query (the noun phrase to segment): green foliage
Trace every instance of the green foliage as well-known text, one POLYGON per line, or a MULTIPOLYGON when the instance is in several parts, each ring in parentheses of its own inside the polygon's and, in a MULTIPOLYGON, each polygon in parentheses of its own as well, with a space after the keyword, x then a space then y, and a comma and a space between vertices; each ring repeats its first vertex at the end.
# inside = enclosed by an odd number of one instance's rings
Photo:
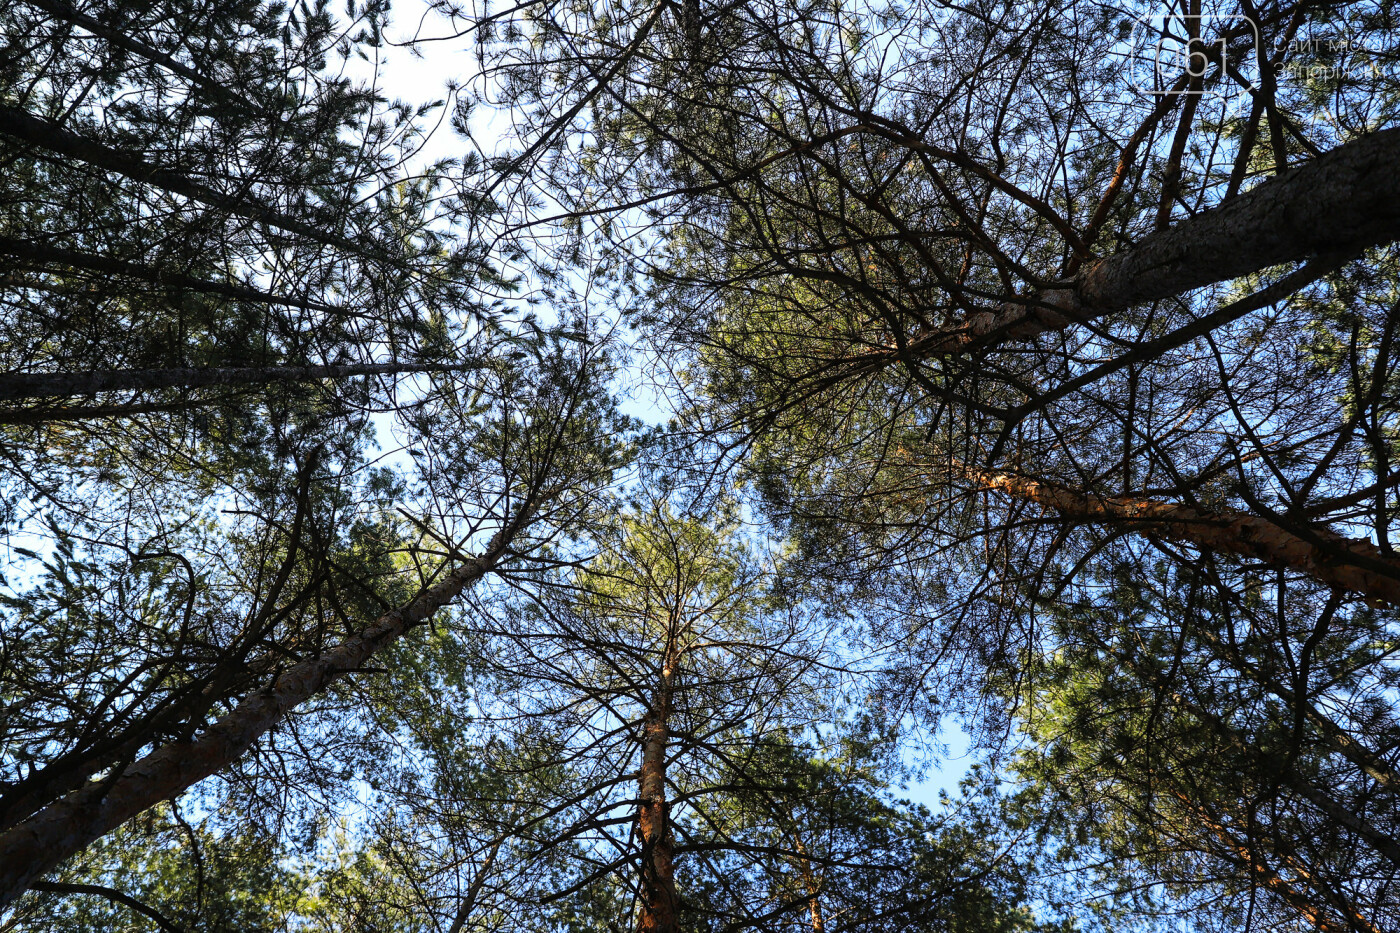
MULTIPOLYGON (((12 552, 0 598, 0 845, 81 795, 99 823, 153 762, 225 742, 236 750, 72 858, 0 918, 4 930, 627 931, 673 886, 687 933, 1026 933, 1193 928, 1374 933, 1396 926, 1400 772, 1396 614, 1380 597, 1399 575, 1391 538, 1397 411, 1393 245, 1227 276, 1188 268, 1172 238, 1236 202, 1241 255, 1305 198, 1245 200, 1260 182, 1395 121, 1393 16, 1385 5, 1195 4, 1212 59, 1187 96, 1136 93, 1122 73, 1152 5, 901 2, 428 4, 478 54, 474 83, 432 103, 390 101, 375 81, 399 61, 388 1, 14 0, 0 10, 0 522, 12 552), (899 800, 893 788, 915 772, 911 738, 962 712, 990 761, 936 811, 899 800), (648 436, 616 407, 620 381, 648 363, 676 401, 672 424, 648 436), (382 361, 435 372, 286 382, 272 368, 382 361), (1181 284, 1146 302, 1113 276, 1118 252, 1181 284), (1351 39, 1301 55, 1321 70, 1294 81, 1279 71, 1309 29, 1351 39), (91 391, 91 375, 137 370, 166 372, 160 389, 91 391), (431 162, 423 155, 438 121, 460 132, 461 159, 431 162), (471 136, 480 103, 510 114, 500 144, 471 136), (325 681, 314 679, 333 656, 367 659, 325 681), (238 370, 212 386, 179 373, 238 370)), ((1381 234, 1395 220, 1339 203, 1381 234)))
POLYGON ((1201 579, 1158 562, 1123 565, 1100 585, 1075 587, 1072 598, 1045 607, 1043 647, 1026 662, 1027 691, 1019 714, 1027 740, 1015 765, 1031 817, 1078 844, 1082 870, 1098 874, 1100 886, 1128 893, 1142 913, 1210 904, 1208 929, 1236 929, 1255 910, 1286 912, 1312 902, 1326 922, 1340 925, 1389 915, 1387 898, 1369 879, 1385 873, 1385 847, 1397 812, 1388 800, 1395 775, 1384 759, 1363 754, 1352 735, 1389 747, 1398 733, 1381 697, 1396 680, 1385 623, 1368 609, 1350 612, 1297 588, 1262 598, 1258 579, 1224 596, 1201 579))
MULTIPOLYGON (((161 806, 92 847, 55 879, 58 884, 96 885, 127 895, 161 916, 173 928, 188 931, 278 933, 302 928, 296 914, 306 908, 307 876, 295 858, 285 856, 276 841, 248 827, 219 832, 206 824, 190 822, 169 806, 161 806)), ((101 894, 36 891, 22 904, 11 922, 36 933, 76 933, 88 931, 144 933, 159 928, 148 915, 101 894)))

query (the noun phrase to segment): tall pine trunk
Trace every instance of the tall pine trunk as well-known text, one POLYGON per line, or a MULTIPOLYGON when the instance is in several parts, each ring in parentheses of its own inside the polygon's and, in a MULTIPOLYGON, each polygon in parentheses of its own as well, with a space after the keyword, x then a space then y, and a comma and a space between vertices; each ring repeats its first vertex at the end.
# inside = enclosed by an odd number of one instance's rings
POLYGON ((641 849, 640 884, 641 905, 636 927, 637 933, 678 933, 678 908, 673 865, 673 837, 669 821, 669 807, 666 797, 667 758, 675 660, 673 655, 668 657, 649 710, 643 720, 637 834, 641 849))
POLYGON ((795 828, 793 834, 794 851, 798 854, 798 865, 804 887, 808 896, 808 906, 812 933, 825 933, 825 919, 820 897, 822 887, 821 880, 813 869, 809 854, 795 828))

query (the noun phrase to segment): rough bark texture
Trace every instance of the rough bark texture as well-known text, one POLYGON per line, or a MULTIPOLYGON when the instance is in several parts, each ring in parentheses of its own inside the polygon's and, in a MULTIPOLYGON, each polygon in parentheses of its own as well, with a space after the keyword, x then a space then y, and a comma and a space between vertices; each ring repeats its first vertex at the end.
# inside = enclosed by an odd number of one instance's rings
POLYGON ((638 933, 678 933, 678 909, 673 867, 673 837, 669 824, 666 790, 666 762, 674 669, 669 659, 650 709, 643 722, 643 751, 639 779, 639 797, 637 833, 641 848, 641 904, 636 927, 638 933))
POLYGON ((59 799, 0 836, 0 908, 8 904, 43 875, 125 821, 231 765, 293 708, 326 688, 335 679, 359 669, 379 651, 446 605, 493 568, 508 543, 508 535, 498 535, 483 555, 462 565, 407 606, 391 611, 337 647, 290 667, 265 689, 250 696, 192 741, 167 743, 105 781, 95 781, 59 799))
POLYGON ((806 848, 798 835, 794 832, 793 839, 794 849, 798 856, 798 865, 802 880, 808 896, 808 904, 812 933, 825 933, 825 920, 820 898, 822 886, 821 881, 814 870, 806 848))
POLYGON ((1309 528, 1306 539, 1266 519, 1232 511, 1209 512, 1180 504, 1130 496, 1107 497, 1088 494, 1065 486, 1002 473, 983 471, 972 476, 982 486, 1045 505, 1072 519, 1096 523, 1109 523, 1139 532, 1191 543, 1209 550, 1253 558, 1304 573, 1318 581, 1344 591, 1400 606, 1400 562, 1370 543, 1348 539, 1322 528, 1309 528))
POLYGON ((922 356, 961 352, 1001 339, 1023 339, 1145 302, 1167 298, 1204 286, 1321 254, 1351 256, 1400 236, 1400 128, 1365 135, 1221 205, 1143 239, 1132 249, 1083 266, 1069 286, 996 311, 977 314, 960 328, 930 334, 913 342, 906 352, 922 356))
POLYGON ((809 910, 811 922, 811 926, 813 933, 825 933, 825 926, 823 913, 821 908, 819 896, 814 892, 810 895, 809 904, 809 910))
POLYGON ((243 386, 279 382, 348 378, 356 376, 461 371, 479 368, 474 364, 440 364, 418 363, 345 364, 341 365, 202 368, 177 368, 153 370, 123 370, 43 373, 31 374, 12 373, 0 374, 0 400, 26 398, 86 395, 107 391, 195 388, 223 385, 243 386))

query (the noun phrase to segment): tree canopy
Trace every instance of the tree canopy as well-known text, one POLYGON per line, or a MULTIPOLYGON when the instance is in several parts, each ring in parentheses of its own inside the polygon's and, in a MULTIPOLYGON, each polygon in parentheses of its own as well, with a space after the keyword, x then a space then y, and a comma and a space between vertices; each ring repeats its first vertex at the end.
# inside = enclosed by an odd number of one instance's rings
POLYGON ((1400 320, 1400 27, 1391 4, 1177 0, 1156 4, 808 0, 600 2, 13 0, 0 13, 0 508, 7 550, 0 607, 0 929, 762 931, 1305 930, 1376 933, 1400 926, 1400 561, 1389 538, 1400 475, 1396 327, 1400 320), (907 801, 951 726, 968 731, 978 763, 955 795, 907 801))

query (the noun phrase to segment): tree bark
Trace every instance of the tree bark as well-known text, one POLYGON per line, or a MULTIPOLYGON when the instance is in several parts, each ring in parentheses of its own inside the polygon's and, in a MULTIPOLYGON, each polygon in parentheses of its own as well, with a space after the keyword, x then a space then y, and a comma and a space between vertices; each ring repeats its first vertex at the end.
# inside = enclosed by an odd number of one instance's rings
POLYGON ((820 880, 814 871, 807 851, 795 829, 792 837, 802 881, 808 896, 808 904, 812 933, 825 933, 825 920, 820 899, 822 887, 820 880))
POLYGON ((196 783, 231 765, 293 708, 325 689, 335 680, 364 666, 365 662, 409 630, 421 624, 494 568, 522 523, 519 519, 496 536, 482 555, 464 563, 409 604, 388 613, 335 648, 291 666, 263 690, 248 697, 194 740, 163 745, 133 764, 58 799, 0 836, 0 909, 7 905, 47 872, 121 824, 159 802, 173 798, 196 783))
MULTIPOLYGON (((0 400, 87 395, 108 391, 186 389, 225 385, 242 386, 270 383, 350 378, 355 376, 464 371, 480 368, 478 364, 409 363, 405 362, 327 365, 201 368, 185 368, 38 373, 34 374, 14 373, 0 374, 0 400)), ((0 412, 0 423, 6 422, 8 416, 28 414, 27 410, 20 412, 0 412)))
POLYGON ((1400 132, 1400 128, 1376 132, 1347 143, 1212 210, 1144 238, 1130 250, 1084 265, 1066 286, 972 316, 962 327, 934 332, 910 342, 906 355, 923 356, 965 352, 1006 339, 1026 339, 1142 303, 1172 297, 1194 289, 1318 255, 1356 256, 1368 248, 1400 238, 1400 132))
POLYGON ((974 471, 972 477, 980 486, 1052 508, 1071 520, 1121 527, 1139 534, 1151 534, 1193 544, 1208 550, 1258 559, 1279 567, 1298 571, 1337 589, 1400 607, 1400 561, 1368 542, 1349 539, 1323 528, 1309 528, 1304 538, 1264 518, 1228 510, 1211 512, 1180 504, 1130 496, 1108 497, 1085 493, 1060 484, 989 471, 974 471))
POLYGON ((668 658, 650 709, 644 719, 642 738, 643 749, 639 780, 639 801, 637 821, 637 833, 641 848, 641 906, 636 925, 637 933, 678 933, 678 909, 673 867, 673 836, 669 823, 669 807, 666 797, 666 763, 674 672, 674 658, 668 658))

